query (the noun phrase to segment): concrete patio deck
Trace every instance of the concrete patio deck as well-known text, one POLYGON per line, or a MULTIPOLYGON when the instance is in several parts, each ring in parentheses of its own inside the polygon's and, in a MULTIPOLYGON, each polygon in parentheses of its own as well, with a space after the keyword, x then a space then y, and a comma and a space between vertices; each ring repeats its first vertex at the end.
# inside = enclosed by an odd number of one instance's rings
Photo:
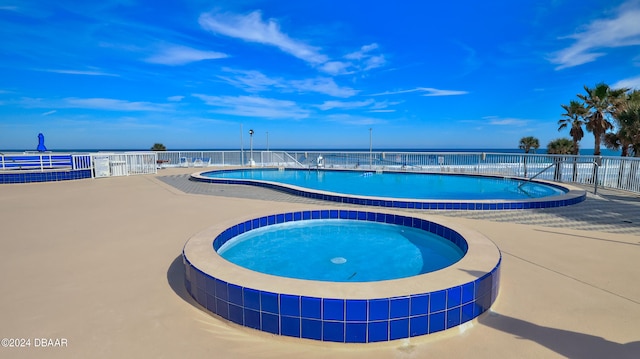
POLYGON ((0 186, 0 338, 31 338, 31 348, 0 347, 1 358, 312 358, 628 358, 640 358, 640 200, 637 195, 599 189, 599 196, 589 195, 587 200, 571 207, 510 212, 410 212, 414 215, 434 219, 447 217, 486 235, 498 245, 503 255, 500 294, 491 311, 462 328, 408 340, 362 345, 325 343, 274 336, 234 325, 206 313, 188 296, 183 283, 181 248, 190 237, 218 221, 227 221, 268 210, 277 212, 316 208, 346 207, 338 204, 308 200, 258 188, 204 184, 188 181, 187 175, 195 169, 165 169, 154 175, 0 186), (64 347, 35 347, 35 339, 67 339, 64 347))

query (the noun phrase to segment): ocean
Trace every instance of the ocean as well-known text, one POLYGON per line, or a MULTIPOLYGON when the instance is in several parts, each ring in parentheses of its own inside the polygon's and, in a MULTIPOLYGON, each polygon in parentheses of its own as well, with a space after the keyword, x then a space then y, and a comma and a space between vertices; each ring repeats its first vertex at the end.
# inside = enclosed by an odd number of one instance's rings
MULTIPOLYGON (((475 153, 483 152, 486 153, 524 153, 522 149, 490 148, 427 148, 423 149, 413 148, 373 148, 372 152, 452 152, 475 153)), ((360 149, 328 148, 270 148, 269 151, 306 152, 369 152, 369 148, 360 149)), ((149 148, 139 149, 121 149, 48 149, 52 152, 59 153, 84 153, 107 152, 140 151, 149 151, 149 148)), ((206 149, 201 148, 193 149, 176 149, 168 148, 167 151, 237 151, 241 149, 237 148, 228 148, 206 149)), ((604 148, 601 148, 601 156, 620 156, 621 151, 616 151, 604 148)), ((21 153, 27 151, 32 152, 36 149, 28 150, 13 150, 0 150, 0 153, 21 153)), ((580 149, 580 155, 593 155, 593 149, 580 149)), ((529 153, 542 154, 546 154, 547 150, 542 148, 535 151, 529 153)), ((265 148, 254 148, 253 152, 265 151, 265 148)), ((249 151, 249 148, 244 148, 245 153, 249 151)))

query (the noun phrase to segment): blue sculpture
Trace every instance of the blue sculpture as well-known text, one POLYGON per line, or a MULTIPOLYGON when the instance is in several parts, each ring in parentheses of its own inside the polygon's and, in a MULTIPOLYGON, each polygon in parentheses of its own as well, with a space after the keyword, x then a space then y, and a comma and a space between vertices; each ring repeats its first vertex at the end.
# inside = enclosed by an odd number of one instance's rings
POLYGON ((37 151, 40 152, 46 152, 47 150, 47 149, 44 144, 44 135, 41 133, 39 133, 38 136, 38 142, 37 151))

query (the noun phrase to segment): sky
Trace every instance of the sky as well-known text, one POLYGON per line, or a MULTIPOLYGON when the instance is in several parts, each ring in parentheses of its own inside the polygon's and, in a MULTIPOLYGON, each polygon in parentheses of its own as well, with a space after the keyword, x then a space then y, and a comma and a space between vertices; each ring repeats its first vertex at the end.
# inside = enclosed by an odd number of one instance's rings
MULTIPOLYGON (((365 149, 372 148, 425 149, 517 148, 521 137, 537 136, 543 149, 550 140, 569 136, 568 130, 557 131, 562 108, 588 87, 604 81, 611 86, 640 89, 640 0, 456 1, 365 1, 154 0, 52 1, 28 0, 0 0, 0 149, 36 150, 39 132, 44 134, 47 149, 148 149, 155 143, 162 143, 169 149, 267 149, 365 149)), ((593 148, 593 135, 587 133, 580 148, 593 148)))

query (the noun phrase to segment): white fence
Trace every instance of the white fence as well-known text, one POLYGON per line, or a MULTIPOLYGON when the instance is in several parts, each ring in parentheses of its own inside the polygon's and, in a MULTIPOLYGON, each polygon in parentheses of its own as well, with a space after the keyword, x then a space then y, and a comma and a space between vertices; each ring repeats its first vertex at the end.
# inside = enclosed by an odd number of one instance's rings
POLYGON ((11 171, 31 171, 39 172, 57 170, 80 170, 92 168, 91 154, 76 154, 44 152, 24 152, 22 153, 0 153, 0 170, 11 171))
POLYGON ((22 153, 0 153, 0 170, 7 171, 20 171, 39 172, 59 170, 65 171, 72 170, 83 170, 92 169, 94 177, 123 176, 142 174, 152 174, 157 173, 158 160, 155 152, 98 153, 89 154, 85 153, 80 154, 58 153, 46 152, 42 153, 34 152, 26 152, 22 153))
POLYGON ((94 165, 94 173, 95 177, 103 177, 124 176, 144 174, 153 174, 157 173, 157 169, 159 164, 156 152, 126 152, 124 153, 95 153, 91 155, 94 165))
POLYGON ((409 171, 437 173, 484 174, 512 177, 537 178, 560 182, 570 182, 624 190, 640 193, 640 158, 626 157, 605 157, 560 155, 466 152, 400 152, 392 151, 350 152, 328 151, 162 151, 158 152, 138 152, 75 154, 45 153, 28 153, 0 154, 0 170, 18 170, 45 171, 55 169, 93 169, 95 177, 122 176, 157 173, 157 168, 170 167, 247 166, 300 168, 357 169, 368 171, 409 171))
POLYGON ((267 167, 349 169, 379 171, 389 170, 440 173, 481 174, 543 179, 560 182, 570 182, 631 191, 640 193, 640 158, 626 157, 582 156, 562 155, 467 152, 397 152, 393 151, 349 152, 325 151, 180 151, 157 152, 159 162, 168 167, 246 166, 267 167))

